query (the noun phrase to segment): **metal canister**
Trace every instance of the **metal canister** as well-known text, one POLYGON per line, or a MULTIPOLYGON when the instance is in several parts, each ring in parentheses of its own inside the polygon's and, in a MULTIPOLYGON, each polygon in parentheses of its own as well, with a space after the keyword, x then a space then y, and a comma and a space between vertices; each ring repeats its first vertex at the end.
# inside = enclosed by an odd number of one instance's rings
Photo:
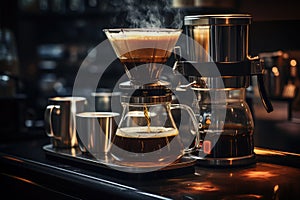
POLYGON ((185 16, 184 20, 185 30, 188 36, 192 38, 201 45, 204 49, 195 48, 192 42, 188 42, 189 48, 188 46, 189 52, 188 53, 190 61, 205 62, 211 61, 218 62, 232 62, 243 61, 247 59, 248 53, 248 46, 249 26, 251 23, 252 17, 248 14, 212 14, 210 15, 201 15, 185 16))

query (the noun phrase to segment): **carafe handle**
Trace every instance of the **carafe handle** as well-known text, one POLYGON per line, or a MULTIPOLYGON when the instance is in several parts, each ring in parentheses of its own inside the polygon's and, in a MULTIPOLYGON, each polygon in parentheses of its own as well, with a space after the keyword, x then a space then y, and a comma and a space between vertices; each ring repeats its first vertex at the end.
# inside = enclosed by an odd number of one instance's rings
POLYGON ((53 137, 55 136, 52 125, 52 113, 53 113, 55 109, 57 113, 60 111, 60 106, 58 105, 48 105, 46 108, 44 115, 45 123, 45 130, 48 137, 53 137))
POLYGON ((257 75, 257 80, 259 92, 263 105, 267 112, 269 113, 273 111, 273 107, 267 95, 267 93, 264 84, 264 78, 263 74, 264 70, 264 62, 257 56, 253 57, 249 56, 247 57, 251 64, 251 75, 257 75))
POLYGON ((171 109, 181 109, 187 111, 191 119, 192 123, 193 126, 195 131, 191 131, 191 133, 195 136, 194 145, 188 146, 190 147, 185 147, 185 153, 190 153, 194 151, 194 150, 200 148, 196 145, 200 144, 200 137, 199 133, 198 124, 196 117, 193 111, 188 105, 182 104, 171 104, 170 110, 171 109))

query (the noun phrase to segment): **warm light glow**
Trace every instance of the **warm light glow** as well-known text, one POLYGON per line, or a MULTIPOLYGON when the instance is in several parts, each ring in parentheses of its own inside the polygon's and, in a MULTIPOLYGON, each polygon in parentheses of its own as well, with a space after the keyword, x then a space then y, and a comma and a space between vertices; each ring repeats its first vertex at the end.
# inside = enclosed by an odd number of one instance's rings
POLYGON ((279 189, 279 185, 275 185, 274 188, 274 193, 276 193, 279 189))
POLYGON ((49 188, 47 188, 44 186, 30 180, 22 177, 11 175, 12 174, 1 173, 1 175, 4 175, 20 181, 33 185, 37 186, 38 187, 43 188, 47 190, 49 190, 49 188))
POLYGON ((290 70, 290 74, 292 77, 296 77, 297 75, 297 61, 294 59, 293 58, 290 62, 290 67, 291 65, 290 70))
POLYGON ((15 176, 15 178, 21 181, 31 184, 36 185, 36 183, 35 183, 30 180, 24 178, 18 177, 15 176))
POLYGON ((209 125, 211 124, 211 120, 208 116, 205 120, 205 122, 208 126, 209 125))
POLYGON ((255 154, 260 155, 273 155, 271 156, 275 155, 284 156, 290 155, 291 156, 295 156, 299 157, 300 155, 300 154, 288 152, 280 151, 265 149, 260 148, 256 147, 254 149, 255 154))
POLYGON ((272 66, 272 71, 274 75, 275 76, 279 76, 279 74, 280 74, 278 69, 275 65, 273 68, 272 66))
POLYGON ((295 59, 291 59, 293 60, 290 60, 290 64, 293 68, 294 67, 297 65, 297 61, 295 59))
POLYGON ((8 174, 2 173, 2 174, 15 179, 25 182, 30 184, 37 185, 37 184, 32 181, 21 177, 8 174))
POLYGON ((255 148, 254 151, 256 154, 261 155, 277 155, 284 156, 284 153, 278 152, 272 150, 262 149, 255 148))
POLYGON ((246 172, 245 172, 244 176, 245 176, 251 179, 268 179, 272 177, 277 176, 277 175, 272 173, 268 171, 248 171, 246 172))
POLYGON ((225 20, 225 24, 230 24, 229 18, 226 18, 225 20))
POLYGON ((19 162, 23 162, 23 161, 14 157, 8 156, 3 156, 4 158, 15 161, 19 162))
POLYGON ((283 53, 282 55, 284 59, 288 59, 289 58, 289 54, 287 53, 283 53))
POLYGON ((72 156, 76 156, 76 149, 74 148, 71 149, 71 154, 72 156))
POLYGON ((209 192, 213 191, 217 191, 220 189, 212 184, 213 183, 207 182, 197 182, 199 183, 195 182, 197 183, 191 183, 189 187, 190 188, 193 190, 200 191, 209 192))
POLYGON ((211 152, 211 141, 207 140, 206 139, 203 143, 203 152, 206 154, 210 154, 211 152))

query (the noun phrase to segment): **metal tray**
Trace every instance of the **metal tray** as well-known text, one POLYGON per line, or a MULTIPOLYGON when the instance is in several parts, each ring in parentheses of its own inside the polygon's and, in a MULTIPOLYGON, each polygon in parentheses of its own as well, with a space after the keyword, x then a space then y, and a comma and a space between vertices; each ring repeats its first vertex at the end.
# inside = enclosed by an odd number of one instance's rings
POLYGON ((60 158, 66 161, 66 160, 75 162, 94 166, 107 169, 116 170, 128 173, 145 173, 152 172, 156 171, 163 172, 171 171, 181 169, 193 167, 196 163, 196 159, 188 157, 182 157, 178 160, 171 164, 166 166, 161 166, 145 165, 141 166, 132 164, 130 165, 122 165, 110 159, 103 161, 95 159, 93 156, 87 153, 82 153, 79 148, 63 149, 53 148, 51 143, 43 146, 43 150, 47 153, 46 154, 56 158, 60 158))

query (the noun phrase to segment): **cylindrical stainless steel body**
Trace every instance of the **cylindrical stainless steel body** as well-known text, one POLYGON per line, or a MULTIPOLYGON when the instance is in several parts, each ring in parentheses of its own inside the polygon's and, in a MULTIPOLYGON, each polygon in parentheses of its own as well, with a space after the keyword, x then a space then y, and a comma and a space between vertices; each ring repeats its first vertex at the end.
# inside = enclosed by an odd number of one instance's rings
POLYGON ((237 62, 246 60, 248 53, 248 44, 249 26, 251 22, 252 17, 247 14, 214 14, 212 15, 203 15, 185 16, 184 20, 184 24, 186 29, 186 34, 200 44, 203 48, 200 48, 188 39, 188 46, 188 58, 190 61, 203 62, 237 62))
MULTIPOLYGON (((204 81, 209 88, 220 88, 219 86, 211 83, 219 82, 221 77, 222 82, 222 86, 228 89, 243 88, 247 88, 250 83, 250 65, 248 49, 249 26, 251 23, 252 15, 244 14, 212 14, 210 15, 201 15, 185 16, 184 21, 186 34, 189 36, 187 40, 187 60, 195 66, 195 65, 200 67, 200 69, 204 69, 205 64, 209 64, 216 67, 220 73, 220 78, 218 78, 206 74, 196 75, 189 75, 190 82, 196 81, 197 84, 195 85, 198 89, 203 87, 199 84, 204 81)), ((188 72, 191 68, 185 67, 185 71, 190 74, 192 74, 188 72)), ((205 70, 213 71, 213 69, 207 69, 205 70)))

